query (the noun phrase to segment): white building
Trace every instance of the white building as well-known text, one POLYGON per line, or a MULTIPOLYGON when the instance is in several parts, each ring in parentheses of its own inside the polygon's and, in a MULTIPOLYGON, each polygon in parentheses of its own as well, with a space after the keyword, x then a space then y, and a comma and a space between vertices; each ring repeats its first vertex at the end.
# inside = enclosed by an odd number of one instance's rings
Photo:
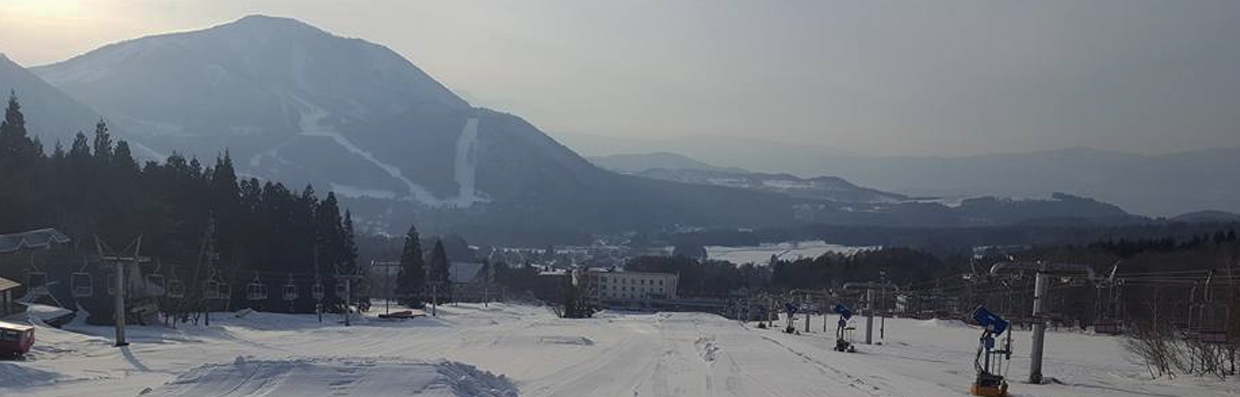
POLYGON ((591 269, 586 272, 586 289, 588 297, 600 303, 611 302, 625 304, 643 304, 658 299, 677 299, 678 274, 618 271, 600 269, 591 269))

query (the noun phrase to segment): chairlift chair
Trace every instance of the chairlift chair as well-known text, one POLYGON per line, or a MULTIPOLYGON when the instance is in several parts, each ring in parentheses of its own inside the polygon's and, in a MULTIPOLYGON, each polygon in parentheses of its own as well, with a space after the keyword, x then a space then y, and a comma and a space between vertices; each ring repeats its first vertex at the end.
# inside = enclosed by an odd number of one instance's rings
POLYGON ((293 282, 291 274, 288 281, 283 287, 283 292, 282 296, 284 301, 293 301, 297 299, 298 295, 297 286, 293 282))
POLYGON ((107 280, 106 286, 106 290, 108 295, 116 295, 116 284, 117 280, 115 275, 108 275, 107 280))
POLYGON ((324 287, 320 281, 316 281, 316 283, 312 287, 312 297, 317 301, 321 301, 324 299, 325 295, 324 287))
POLYGON ((85 298, 93 296, 93 277, 90 273, 82 272, 76 272, 71 275, 70 285, 71 283, 72 296, 76 298, 85 298))
POLYGON ((231 299, 231 285, 227 283, 221 282, 218 285, 217 299, 231 299))
POLYGON ((44 272, 36 270, 28 272, 27 276, 27 283, 28 291, 33 294, 47 294, 47 274, 44 272))
POLYGON ((173 278, 168 281, 166 292, 167 297, 174 299, 182 299, 185 295, 185 286, 183 282, 175 278, 173 278))
POLYGON ((347 283, 350 282, 346 279, 336 281, 338 282, 335 285, 335 295, 339 298, 344 298, 347 292, 347 283))
POLYGON ((254 301, 266 300, 268 297, 266 284, 264 284, 256 277, 254 281, 247 285, 246 294, 247 300, 254 301))
POLYGON ((217 280, 209 279, 204 282, 203 289, 203 299, 220 299, 220 284, 217 280))
POLYGON ((145 276, 146 284, 148 288, 148 295, 149 294, 157 296, 162 296, 167 294, 165 278, 162 274, 149 274, 145 276), (156 292, 152 293, 150 287, 153 286, 158 287, 156 292))

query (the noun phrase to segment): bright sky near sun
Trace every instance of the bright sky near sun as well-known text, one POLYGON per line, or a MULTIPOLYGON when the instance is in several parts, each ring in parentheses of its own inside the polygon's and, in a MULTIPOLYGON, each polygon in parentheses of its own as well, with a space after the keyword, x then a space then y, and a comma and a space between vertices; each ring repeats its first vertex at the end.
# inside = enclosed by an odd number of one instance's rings
POLYGON ((1181 2, 1131 0, 1008 2, 986 1, 879 2, 789 0, 780 2, 719 0, 539 1, 138 0, 4 0, 0 2, 0 51, 26 67, 59 61, 109 43, 151 34, 204 28, 256 13, 293 17, 339 35, 357 37, 391 47, 473 103, 519 114, 549 132, 644 138, 696 135, 726 135, 835 147, 863 153, 948 155, 1039 150, 1078 146, 1151 153, 1240 144, 1240 2, 1226 0, 1181 2))

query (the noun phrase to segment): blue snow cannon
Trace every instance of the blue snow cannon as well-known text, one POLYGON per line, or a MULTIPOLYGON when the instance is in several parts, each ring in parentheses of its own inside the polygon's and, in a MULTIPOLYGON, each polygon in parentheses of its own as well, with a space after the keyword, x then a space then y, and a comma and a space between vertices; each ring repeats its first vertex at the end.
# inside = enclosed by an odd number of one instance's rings
POLYGON ((853 313, 848 307, 842 304, 836 304, 834 307, 834 312, 840 315, 844 320, 848 320, 852 317, 853 313))
POLYGON ((993 335, 1001 335, 1009 326, 1009 322, 996 314, 993 313, 983 306, 979 306, 972 312, 972 317, 975 322, 982 326, 993 335))

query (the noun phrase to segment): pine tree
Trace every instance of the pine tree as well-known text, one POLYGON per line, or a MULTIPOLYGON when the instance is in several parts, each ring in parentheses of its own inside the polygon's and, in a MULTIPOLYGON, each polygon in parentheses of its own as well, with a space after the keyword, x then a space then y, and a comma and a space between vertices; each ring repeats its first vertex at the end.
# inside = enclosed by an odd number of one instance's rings
POLYGON ((445 251, 442 241, 437 239, 430 256, 428 265, 429 267, 428 281, 439 286, 439 296, 450 296, 450 264, 445 251))
POLYGON ((358 274, 357 258, 358 256, 357 247, 354 238, 354 224, 352 219, 350 210, 346 210, 341 229, 342 233, 341 241, 342 266, 347 274, 358 274))
POLYGON ((415 225, 411 225, 405 236, 404 245, 400 259, 400 267, 396 281, 396 293, 400 296, 408 296, 415 297, 419 296, 426 282, 426 266, 419 234, 415 225))
POLYGON ((0 123, 0 159, 15 159, 24 158, 33 153, 33 144, 27 135, 24 116, 14 90, 12 91, 5 112, 5 118, 0 123))
POLYGON ((96 159, 102 163, 110 163, 113 153, 113 145, 106 122, 101 118, 96 125, 95 134, 93 144, 93 153, 96 159))

